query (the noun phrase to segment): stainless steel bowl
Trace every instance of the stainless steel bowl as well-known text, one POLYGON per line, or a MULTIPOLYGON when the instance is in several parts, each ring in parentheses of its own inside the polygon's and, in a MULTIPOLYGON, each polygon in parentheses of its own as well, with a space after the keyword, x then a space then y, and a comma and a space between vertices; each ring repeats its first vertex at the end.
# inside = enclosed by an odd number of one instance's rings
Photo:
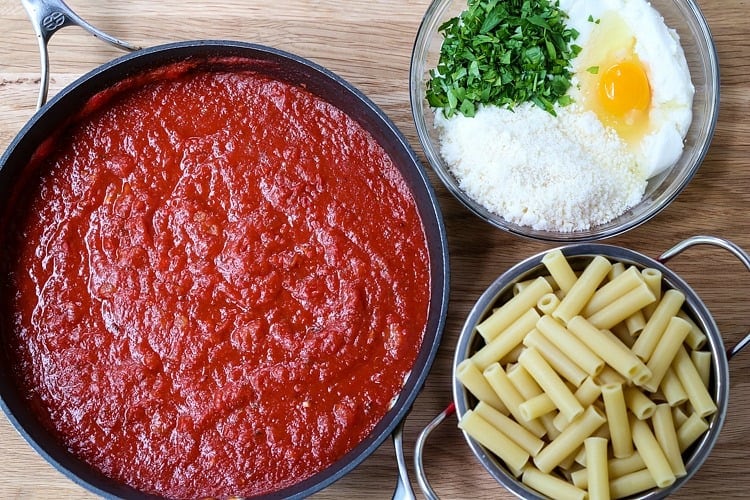
POLYGON ((650 180, 641 201, 622 215, 608 222, 583 231, 568 232, 536 230, 510 222, 497 214, 491 212, 464 192, 440 153, 438 133, 433 126, 434 112, 425 100, 425 83, 429 78, 429 71, 436 67, 442 43, 439 27, 446 21, 466 9, 466 0, 433 0, 427 10, 417 34, 411 60, 410 77, 410 97, 413 117, 421 145, 431 166, 448 190, 473 213, 492 225, 516 235, 544 241, 569 242, 598 240, 619 235, 648 221, 669 205, 688 184, 704 159, 712 139, 719 108, 719 68, 717 55, 709 27, 696 2, 692 0, 654 0, 650 2, 663 16, 667 25, 677 31, 684 50, 695 90, 693 105, 693 120, 685 138, 683 154, 675 164, 650 180))
MULTIPOLYGON (((719 330, 705 304, 689 285, 664 263, 691 246, 702 244, 716 245, 732 252, 750 271, 750 257, 741 249, 732 243, 718 238, 706 236, 696 236, 682 242, 655 259, 630 249, 597 243, 575 244, 560 248, 573 268, 581 269, 596 255, 603 255, 613 262, 621 262, 641 268, 655 268, 662 272, 664 286, 682 291, 686 298, 683 308, 707 335, 707 347, 712 354, 711 376, 709 390, 719 410, 708 419, 709 429, 683 455, 688 475, 678 478, 671 486, 661 489, 653 489, 632 498, 647 499, 663 498, 674 492, 689 480, 706 460, 717 440, 726 417, 729 391, 728 360, 750 342, 750 334, 729 351, 726 350, 719 330)), ((485 344, 475 327, 492 312, 493 308, 511 298, 514 283, 548 274, 542 260, 547 251, 528 258, 509 269, 493 282, 481 296, 466 319, 459 338, 454 357, 453 395, 455 411, 459 418, 476 404, 476 400, 456 378, 456 367, 485 344)), ((465 434, 467 443, 479 461, 500 484, 520 498, 529 499, 544 498, 520 482, 493 453, 465 434)), ((416 456, 417 473, 420 485, 428 498, 438 498, 427 481, 421 455, 424 442, 432 429, 451 413, 451 407, 422 432, 418 441, 416 456)))

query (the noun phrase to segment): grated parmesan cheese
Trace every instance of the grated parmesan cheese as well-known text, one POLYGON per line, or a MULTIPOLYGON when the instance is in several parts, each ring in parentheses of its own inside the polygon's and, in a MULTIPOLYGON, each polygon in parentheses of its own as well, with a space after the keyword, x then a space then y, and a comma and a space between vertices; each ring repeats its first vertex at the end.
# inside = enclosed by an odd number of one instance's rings
POLYGON ((471 198, 509 222, 542 230, 569 232, 586 230, 614 219, 639 202, 645 190, 647 179, 623 141, 610 129, 605 129, 594 113, 573 105, 556 108, 557 117, 529 103, 518 106, 513 111, 495 106, 481 106, 472 119, 459 114, 447 119, 438 111, 435 118, 435 125, 440 133, 441 153, 460 186, 471 198))

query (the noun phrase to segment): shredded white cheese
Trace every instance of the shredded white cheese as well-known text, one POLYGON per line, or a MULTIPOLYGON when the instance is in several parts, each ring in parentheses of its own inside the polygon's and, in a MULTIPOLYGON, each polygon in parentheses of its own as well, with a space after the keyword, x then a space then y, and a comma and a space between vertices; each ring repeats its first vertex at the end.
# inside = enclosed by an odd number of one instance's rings
POLYGON ((646 176, 615 132, 604 128, 593 112, 585 111, 574 105, 557 108, 557 117, 531 104, 522 104, 513 111, 495 106, 481 106, 473 119, 458 114, 447 120, 439 111, 434 121, 441 138, 441 153, 465 193, 480 204, 509 222, 542 230, 568 232, 585 230, 612 220, 640 201, 646 188, 646 176))

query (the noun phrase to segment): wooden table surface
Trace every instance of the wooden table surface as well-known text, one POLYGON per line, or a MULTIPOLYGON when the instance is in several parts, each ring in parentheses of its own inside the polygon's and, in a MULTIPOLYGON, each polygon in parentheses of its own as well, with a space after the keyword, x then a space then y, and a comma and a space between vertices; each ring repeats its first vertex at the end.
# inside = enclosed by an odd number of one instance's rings
MULTIPOLYGON (((179 40, 206 38, 251 41, 293 52, 328 67, 361 89, 393 119, 423 159, 410 113, 408 93, 408 70, 414 37, 429 0, 221 0, 132 0, 117 2, 94 0, 69 0, 69 4, 83 17, 111 34, 144 46, 179 40)), ((750 250, 750 67, 750 24, 744 22, 747 3, 740 0, 698 1, 713 32, 721 66, 721 110, 713 143, 706 160, 690 184, 674 203, 646 225, 607 241, 654 256, 691 234, 711 234, 729 239, 750 250)), ((407 458, 411 465, 416 434, 450 402, 451 360, 458 333, 473 302, 490 282, 519 260, 550 247, 544 244, 522 240, 486 225, 455 201, 432 173, 448 231, 451 262, 451 303, 441 349, 425 386, 404 426, 407 458)), ((750 465, 750 352, 741 353, 730 364, 731 393, 726 424, 708 462, 675 497, 694 498, 750 497, 746 472, 750 465)), ((0 146, 3 150, 35 111, 39 64, 35 37, 25 12, 18 0, 0 0, 0 146)), ((750 293, 750 276, 737 260, 720 250, 699 246, 669 263, 701 295, 721 329, 727 345, 732 345, 744 335, 750 322, 746 300, 750 293)), ((489 476, 469 451, 453 419, 435 432, 426 449, 425 460, 435 490, 444 498, 513 498, 489 476)), ((4 417, 0 417, 0 498, 87 498, 91 495, 52 468, 25 443, 4 417)), ((51 43, 52 94, 89 70, 121 54, 72 26, 56 34, 51 43)), ((317 498, 389 498, 396 479, 396 464, 389 440, 354 471, 319 494, 317 498)), ((412 484, 418 488, 411 468, 412 484)))

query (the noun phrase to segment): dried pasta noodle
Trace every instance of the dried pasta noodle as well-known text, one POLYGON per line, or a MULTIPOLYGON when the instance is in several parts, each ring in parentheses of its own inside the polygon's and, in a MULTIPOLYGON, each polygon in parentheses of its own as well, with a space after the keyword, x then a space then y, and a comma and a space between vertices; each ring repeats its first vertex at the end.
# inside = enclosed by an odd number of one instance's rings
POLYGON ((556 498, 618 498, 670 485, 686 474, 684 452, 708 430, 708 418, 718 410, 710 392, 712 354, 703 349, 707 336, 683 308, 684 294, 666 287, 659 270, 611 262, 603 256, 594 256, 579 275, 559 249, 546 253, 541 262, 550 274, 516 284, 513 297, 497 306, 476 328, 487 344, 457 366, 457 378, 479 402, 462 416, 459 425, 464 432, 498 456, 527 487, 556 498))

